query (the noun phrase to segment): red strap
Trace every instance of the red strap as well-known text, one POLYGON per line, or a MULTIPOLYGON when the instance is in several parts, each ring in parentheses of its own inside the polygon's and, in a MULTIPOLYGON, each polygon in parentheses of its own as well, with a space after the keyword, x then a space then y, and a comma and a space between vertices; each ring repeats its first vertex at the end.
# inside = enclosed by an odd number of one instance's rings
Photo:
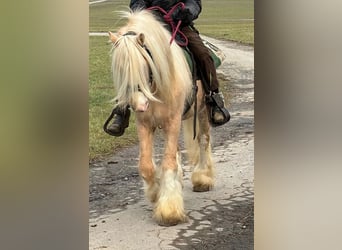
POLYGON ((172 34, 170 42, 171 45, 174 39, 175 40, 177 33, 184 39, 184 42, 181 42, 176 40, 176 43, 180 46, 187 46, 188 42, 188 40, 184 33, 179 30, 181 23, 183 21, 179 20, 176 26, 175 25, 172 19, 172 15, 175 10, 179 7, 181 7, 181 9, 184 9, 185 8, 185 4, 183 2, 179 2, 171 8, 168 12, 164 10, 164 9, 158 6, 153 6, 146 9, 149 10, 157 10, 164 14, 163 17, 165 22, 170 25, 172 30, 172 34))

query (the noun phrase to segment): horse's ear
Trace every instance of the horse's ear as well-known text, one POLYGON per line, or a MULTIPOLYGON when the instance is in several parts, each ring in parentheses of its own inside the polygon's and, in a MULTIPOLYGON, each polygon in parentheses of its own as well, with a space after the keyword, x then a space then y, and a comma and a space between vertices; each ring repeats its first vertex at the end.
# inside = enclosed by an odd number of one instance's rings
POLYGON ((113 34, 113 33, 109 31, 108 33, 111 41, 114 43, 117 41, 118 37, 113 34))
POLYGON ((139 43, 142 47, 144 45, 145 37, 146 36, 142 33, 140 33, 137 37, 138 44, 139 43))

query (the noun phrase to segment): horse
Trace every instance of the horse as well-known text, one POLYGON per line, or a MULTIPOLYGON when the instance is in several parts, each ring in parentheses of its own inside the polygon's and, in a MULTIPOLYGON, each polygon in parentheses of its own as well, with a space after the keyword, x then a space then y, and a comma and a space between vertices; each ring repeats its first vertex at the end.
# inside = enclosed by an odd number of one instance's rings
POLYGON ((160 21, 148 10, 122 12, 122 18, 127 21, 116 33, 108 32, 112 43, 111 66, 114 85, 117 94, 115 99, 119 108, 129 105, 135 113, 137 130, 139 142, 139 173, 143 180, 145 188, 145 195, 154 204, 153 217, 158 224, 169 226, 188 221, 184 207, 181 158, 178 141, 183 125, 184 142, 189 161, 192 166, 192 184, 194 192, 203 192, 211 190, 214 184, 214 168, 212 157, 210 138, 210 126, 207 106, 205 102, 205 93, 200 80, 193 81, 191 71, 182 48, 174 42, 170 44, 171 34, 162 22, 160 21), (163 130, 165 139, 164 151, 161 163, 157 166, 153 158, 153 145, 154 135, 157 128, 163 130), (197 104, 193 104, 185 114, 183 114, 184 106, 189 101, 194 88, 194 83, 198 86, 196 94, 197 104))

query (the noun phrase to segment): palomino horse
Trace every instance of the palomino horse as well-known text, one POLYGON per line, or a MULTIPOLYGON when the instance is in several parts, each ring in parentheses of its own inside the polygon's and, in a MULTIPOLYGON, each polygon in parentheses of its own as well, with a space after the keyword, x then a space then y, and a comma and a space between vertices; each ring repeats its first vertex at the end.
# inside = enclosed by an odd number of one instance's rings
POLYGON ((197 80, 197 105, 192 105, 189 111, 182 116, 184 106, 192 92, 193 86, 192 76, 186 59, 183 50, 174 42, 170 44, 171 35, 161 22, 157 21, 151 12, 143 10, 135 12, 123 12, 123 16, 127 19, 126 25, 118 30, 116 34, 109 32, 110 38, 113 43, 112 56, 112 64, 113 80, 117 93, 116 100, 119 106, 129 105, 135 111, 140 150, 139 171, 145 183, 145 194, 154 205, 154 217, 160 225, 174 225, 186 221, 187 217, 184 208, 182 190, 182 171, 178 141, 183 117, 184 140, 190 163, 194 166, 192 176, 193 191, 209 191, 213 185, 214 169, 211 156, 210 133, 210 127, 203 88, 201 82, 197 80), (153 159, 153 139, 156 128, 163 129, 165 137, 165 150, 160 166, 156 166, 153 159), (195 116, 197 120, 196 125, 197 129, 193 129, 195 116), (197 106, 197 115, 194 116, 194 106, 197 106), (193 131, 197 131, 195 140, 193 131))

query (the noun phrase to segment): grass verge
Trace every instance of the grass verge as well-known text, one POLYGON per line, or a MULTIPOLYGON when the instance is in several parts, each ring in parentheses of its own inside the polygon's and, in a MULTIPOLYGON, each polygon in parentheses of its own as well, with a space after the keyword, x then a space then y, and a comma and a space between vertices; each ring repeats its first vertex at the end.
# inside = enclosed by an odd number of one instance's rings
POLYGON ((89 160, 95 160, 113 153, 115 151, 120 148, 137 142, 135 122, 134 115, 131 115, 130 125, 122 137, 113 137, 105 133, 102 128, 105 121, 111 112, 113 105, 111 101, 115 95, 113 84, 111 79, 110 64, 110 58, 109 53, 111 46, 108 42, 108 38, 104 37, 90 37, 89 70, 89 151, 89 160))

